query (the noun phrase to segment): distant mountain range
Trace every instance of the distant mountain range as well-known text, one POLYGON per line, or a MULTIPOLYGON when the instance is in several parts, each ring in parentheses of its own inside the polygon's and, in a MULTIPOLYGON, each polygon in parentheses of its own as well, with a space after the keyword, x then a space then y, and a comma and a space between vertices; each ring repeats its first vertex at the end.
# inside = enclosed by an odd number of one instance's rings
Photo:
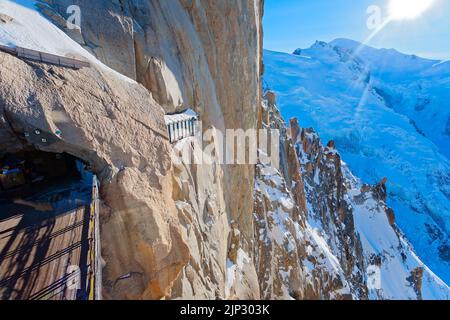
POLYGON ((384 177, 388 177, 388 203, 395 211, 397 222, 424 262, 448 284, 450 283, 450 106, 450 62, 425 59, 414 55, 403 54, 393 49, 376 49, 348 39, 338 39, 328 43, 319 41, 307 49, 297 49, 293 54, 265 51, 265 83, 278 94, 278 103, 284 118, 298 117, 302 127, 315 127, 323 139, 334 139, 338 149, 354 174, 367 183, 375 183, 384 177))

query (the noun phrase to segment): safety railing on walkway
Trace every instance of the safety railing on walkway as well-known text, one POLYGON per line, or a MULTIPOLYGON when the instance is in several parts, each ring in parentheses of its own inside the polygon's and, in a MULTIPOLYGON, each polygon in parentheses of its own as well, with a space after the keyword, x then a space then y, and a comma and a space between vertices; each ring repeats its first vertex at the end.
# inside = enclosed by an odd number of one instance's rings
POLYGON ((90 241, 88 256, 87 290, 89 300, 102 300, 102 276, 101 253, 100 231, 99 210, 99 185, 96 175, 93 176, 92 197, 92 201, 90 209, 89 241, 90 241))
POLYGON ((50 64, 58 66, 76 69, 80 69, 86 67, 90 67, 90 63, 88 62, 66 57, 56 55, 35 50, 21 47, 12 47, 0 45, 0 50, 16 56, 19 58, 29 60, 50 64))
POLYGON ((165 120, 169 136, 170 143, 174 143, 188 137, 193 136, 198 132, 198 124, 199 116, 191 108, 181 113, 169 114, 165 116, 165 120))

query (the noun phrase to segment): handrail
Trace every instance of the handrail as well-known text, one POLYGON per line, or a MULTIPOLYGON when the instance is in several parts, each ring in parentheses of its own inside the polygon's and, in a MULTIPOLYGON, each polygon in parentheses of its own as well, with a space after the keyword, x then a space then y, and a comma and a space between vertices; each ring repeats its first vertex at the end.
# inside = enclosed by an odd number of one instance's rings
POLYGON ((51 64, 58 66, 76 69, 80 69, 84 67, 90 67, 90 63, 88 62, 66 57, 56 55, 31 49, 20 47, 12 47, 0 45, 0 50, 16 56, 23 59, 36 61, 44 63, 51 64))
POLYGON ((178 141, 191 136, 195 136, 195 135, 198 130, 198 117, 193 117, 188 119, 178 121, 170 122, 166 124, 169 135, 169 139, 172 144, 178 141))
POLYGON ((88 300, 102 300, 102 276, 101 253, 100 233, 99 216, 99 183, 97 178, 94 174, 93 178, 92 189, 92 200, 90 208, 89 240, 90 242, 88 256, 87 290, 88 294, 88 300))

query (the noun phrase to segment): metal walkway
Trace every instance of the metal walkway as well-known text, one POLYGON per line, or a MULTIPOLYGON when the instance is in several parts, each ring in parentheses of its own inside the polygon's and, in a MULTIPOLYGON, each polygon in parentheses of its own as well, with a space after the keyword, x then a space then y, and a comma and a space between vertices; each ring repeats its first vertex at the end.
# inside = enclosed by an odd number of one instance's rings
POLYGON ((100 240, 98 220, 98 188, 95 176, 91 188, 78 182, 59 184, 40 194, 25 200, 16 200, 0 205, 0 299, 7 300, 94 300, 101 299, 101 289, 100 240))

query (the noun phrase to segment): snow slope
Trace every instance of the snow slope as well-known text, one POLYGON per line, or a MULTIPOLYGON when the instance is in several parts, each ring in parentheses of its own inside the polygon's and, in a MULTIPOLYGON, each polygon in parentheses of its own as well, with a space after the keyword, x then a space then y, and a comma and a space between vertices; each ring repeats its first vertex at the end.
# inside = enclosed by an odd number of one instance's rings
POLYGON ((39 13, 36 4, 40 1, 26 0, 0 0, 0 13, 14 19, 10 22, 4 23, 0 23, 0 44, 12 47, 18 46, 62 56, 85 60, 88 61, 102 71, 128 82, 134 81, 126 77, 104 65, 91 54, 74 41, 56 26, 39 13))
POLYGON ((378 91, 386 104, 397 112, 405 115, 414 122, 420 132, 437 145, 442 153, 450 159, 450 61, 431 60, 418 57, 414 55, 405 55, 393 49, 375 49, 347 39, 337 39, 329 44, 347 51, 351 55, 356 56, 364 62, 371 73, 373 85, 378 91))
MULTIPOLYGON (((450 296, 450 288, 438 277, 418 258, 410 244, 389 220, 385 203, 371 191, 364 191, 365 187, 361 181, 352 174, 345 163, 341 162, 344 190, 343 199, 353 218, 351 222, 344 220, 346 225, 342 226, 333 219, 333 209, 330 201, 336 192, 324 194, 323 188, 339 174, 333 170, 326 172, 334 167, 333 161, 327 160, 329 154, 338 155, 337 151, 331 148, 325 148, 325 155, 305 152, 304 143, 310 145, 318 141, 319 137, 314 133, 307 133, 304 141, 298 141, 298 153, 301 164, 308 204, 308 222, 315 227, 316 232, 325 239, 323 247, 329 247, 324 251, 334 256, 337 262, 344 252, 349 250, 348 242, 339 237, 339 228, 346 230, 354 224, 354 231, 362 247, 362 253, 355 251, 351 259, 359 259, 359 254, 362 254, 363 266, 356 264, 352 272, 353 276, 357 278, 362 274, 368 289, 368 298, 372 300, 383 299, 393 299, 408 300, 423 299, 428 300, 437 299, 448 300, 450 296), (413 285, 413 278, 416 273, 421 274, 422 279, 419 285, 413 285), (307 169, 310 164, 315 168, 313 173, 307 169), (325 217, 321 214, 325 207, 326 213, 325 217)), ((346 258, 340 262, 345 264, 346 258)), ((355 296, 355 288, 351 291, 355 296)))
POLYGON ((360 237, 364 251, 364 256, 368 264, 374 255, 380 255, 382 259, 379 284, 381 289, 373 288, 369 288, 369 299, 415 299, 417 293, 415 289, 409 282, 412 273, 417 268, 423 268, 423 273, 421 298, 426 300, 433 299, 441 299, 446 300, 450 299, 450 290, 446 284, 440 279, 425 265, 422 262, 406 239, 400 237, 395 233, 394 229, 390 227, 388 219, 373 197, 367 197, 363 203, 359 203, 355 200, 360 194, 361 182, 350 173, 348 169, 344 165, 344 170, 346 178, 351 181, 352 188, 348 192, 348 199, 352 206, 355 224, 356 229, 360 237))
POLYGON ((301 127, 314 127, 323 139, 335 140, 337 147, 354 175, 360 177, 366 183, 375 183, 388 176, 389 205, 395 210, 398 224, 425 263, 448 284, 450 280, 450 162, 448 158, 449 144, 443 125, 449 116, 450 66, 448 62, 439 62, 401 54, 393 50, 379 50, 366 47, 357 50, 357 43, 340 39, 331 44, 318 42, 308 49, 298 50, 293 54, 265 51, 265 82, 277 93, 279 106, 285 119, 298 116, 301 127))

